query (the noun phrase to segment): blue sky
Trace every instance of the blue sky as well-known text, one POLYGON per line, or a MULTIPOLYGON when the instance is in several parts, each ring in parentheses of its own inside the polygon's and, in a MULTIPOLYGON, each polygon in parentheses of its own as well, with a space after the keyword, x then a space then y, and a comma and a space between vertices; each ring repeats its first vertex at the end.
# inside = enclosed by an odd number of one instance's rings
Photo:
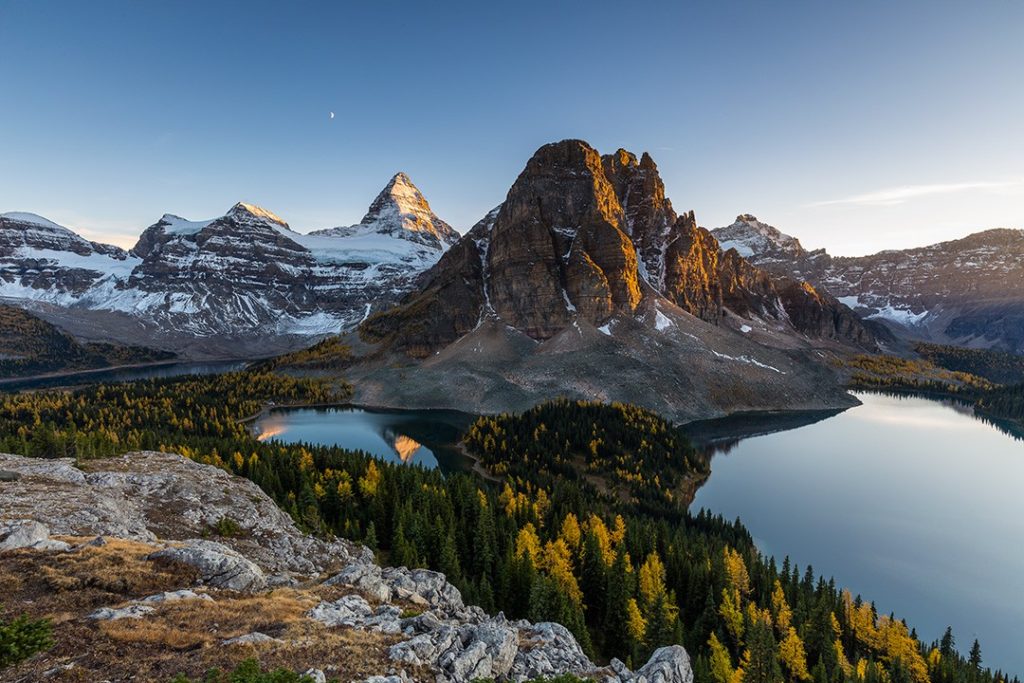
POLYGON ((463 231, 502 199, 533 150, 547 141, 583 137, 604 153, 622 147, 654 156, 676 209, 694 209, 701 224, 714 228, 747 211, 814 246, 845 255, 933 242, 993 226, 1024 227, 1024 2, 531 2, 419 3, 0 1, 0 211, 34 211, 96 238, 127 244, 165 211, 197 220, 223 214, 236 200, 255 202, 280 214, 300 231, 358 221, 375 194, 398 169, 408 172, 441 216, 463 231))

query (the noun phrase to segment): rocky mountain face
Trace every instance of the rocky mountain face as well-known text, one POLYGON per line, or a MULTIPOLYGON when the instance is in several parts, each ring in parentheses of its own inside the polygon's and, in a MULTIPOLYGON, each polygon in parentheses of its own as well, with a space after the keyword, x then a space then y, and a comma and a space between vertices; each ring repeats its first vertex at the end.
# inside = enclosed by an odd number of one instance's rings
POLYGON ((984 348, 991 348, 1024 353, 1024 230, 990 229, 964 238, 913 249, 885 251, 862 257, 834 257, 821 250, 808 252, 798 247, 800 242, 747 216, 741 216, 733 225, 712 232, 726 243, 732 243, 759 267, 779 274, 809 281, 847 305, 868 321, 882 322, 900 335, 912 338, 984 348))
POLYGON ((35 214, 23 213, 0 213, 0 298, 13 299, 43 300, 61 304, 71 304, 91 289, 128 273, 139 261, 120 248, 89 241, 69 230, 35 214))
POLYGON ((528 163, 501 206, 482 221, 426 275, 425 289, 406 298, 399 308, 367 321, 362 328, 369 340, 391 339, 395 345, 421 357, 460 338, 490 313, 535 340, 547 340, 577 320, 601 327, 615 314, 634 315, 644 297, 663 297, 688 313, 717 325, 728 313, 741 318, 793 322, 794 332, 870 345, 870 337, 834 298, 819 296, 801 300, 789 296, 783 301, 772 275, 754 266, 733 250, 723 252, 713 235, 697 225, 693 213, 675 214, 653 160, 646 154, 639 160, 625 149, 604 157, 584 142, 570 140, 543 146, 528 163), (786 300, 801 308, 795 319, 787 315, 786 300), (823 322, 842 317, 848 323, 832 328, 823 322), (459 289, 458 295, 445 295, 447 288, 459 289))
POLYGON ((434 215, 425 199, 404 173, 393 177, 359 224, 300 235, 272 212, 240 202, 219 218, 193 222, 168 213, 144 232, 131 252, 89 242, 42 218, 21 214, 6 214, 0 221, 0 298, 29 307, 74 332, 93 338, 100 327, 116 339, 187 351, 206 340, 213 349, 230 348, 234 340, 282 338, 337 333, 354 326, 373 310, 384 309, 413 287, 416 280, 459 237, 449 225, 434 215))
POLYGON ((603 157, 583 141, 569 140, 540 147, 513 185, 504 203, 490 213, 423 275, 420 290, 407 295, 396 308, 368 318, 359 328, 369 362, 355 372, 358 390, 369 403, 427 406, 456 391, 464 401, 473 386, 473 405, 482 410, 503 410, 565 393, 634 401, 681 419, 714 415, 744 406, 789 405, 806 399, 805 408, 844 401, 830 393, 831 380, 801 366, 803 354, 817 346, 874 348, 873 336, 843 304, 810 288, 792 292, 787 281, 749 263, 733 249, 723 253, 715 237, 698 225, 692 212, 677 215, 668 199, 652 158, 621 151, 603 157), (380 366, 380 359, 391 355, 422 360, 416 371, 417 382, 401 382, 380 366), (715 397, 699 405, 687 405, 686 395, 715 397), (793 383, 803 386, 800 400, 794 397, 793 383))
POLYGON ((347 542, 308 537, 253 483, 171 453, 141 452, 76 465, 71 459, 43 460, 0 454, 0 571, 8 597, 37 618, 61 615, 55 622, 55 647, 5 672, 20 680, 101 680, 130 678, 161 681, 182 670, 195 678, 214 665, 223 668, 255 655, 268 667, 284 666, 321 682, 328 678, 379 683, 403 683, 415 680, 458 683, 484 679, 516 681, 571 674, 611 683, 693 683, 689 654, 679 645, 660 648, 636 673, 617 660, 604 668, 594 665, 564 625, 511 620, 465 604, 459 591, 436 571, 378 566, 370 551, 347 542), (225 518, 233 521, 239 532, 208 539, 225 518), (174 634, 171 639, 133 637, 139 631, 174 634))

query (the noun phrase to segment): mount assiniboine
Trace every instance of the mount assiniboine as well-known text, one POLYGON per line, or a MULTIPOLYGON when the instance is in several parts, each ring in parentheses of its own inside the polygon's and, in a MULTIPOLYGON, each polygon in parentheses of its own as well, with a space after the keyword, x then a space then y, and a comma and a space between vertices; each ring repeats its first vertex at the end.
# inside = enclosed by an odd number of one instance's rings
POLYGON ((299 234, 271 212, 240 202, 219 218, 194 222, 168 213, 144 231, 132 251, 87 241, 69 230, 34 214, 16 213, 0 214, 0 299, 22 305, 82 338, 154 346, 197 357, 268 353, 310 343, 309 336, 336 333, 351 328, 374 310, 385 308, 411 289, 416 276, 437 261, 443 251, 457 240, 458 234, 431 211, 428 202, 403 172, 393 176, 359 224, 299 234))

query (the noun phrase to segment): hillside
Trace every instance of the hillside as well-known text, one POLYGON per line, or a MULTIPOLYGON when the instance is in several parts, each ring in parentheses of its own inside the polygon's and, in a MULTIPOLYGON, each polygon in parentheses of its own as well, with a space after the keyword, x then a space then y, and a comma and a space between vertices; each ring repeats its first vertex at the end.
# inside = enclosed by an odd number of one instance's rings
POLYGON ((132 347, 98 343, 82 343, 53 325, 22 309, 0 303, 0 378, 12 378, 48 373, 93 369, 114 366, 170 360, 176 357, 172 353, 139 347, 132 347))

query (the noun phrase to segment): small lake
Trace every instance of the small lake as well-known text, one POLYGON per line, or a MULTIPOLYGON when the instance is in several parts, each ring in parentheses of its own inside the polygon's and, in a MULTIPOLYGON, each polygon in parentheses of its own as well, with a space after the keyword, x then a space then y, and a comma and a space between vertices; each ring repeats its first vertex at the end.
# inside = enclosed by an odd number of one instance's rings
POLYGON ((440 469, 445 472, 469 470, 470 461, 456 445, 476 416, 448 410, 378 410, 349 407, 274 410, 258 419, 253 426, 258 439, 265 440, 337 446, 352 450, 360 450, 387 461, 440 469))
POLYGON ((984 665, 1018 674, 1024 672, 1024 443, 975 417, 968 407, 921 398, 858 393, 863 404, 834 416, 811 417, 806 425, 787 431, 753 436, 712 446, 711 477, 697 494, 691 510, 705 508, 729 518, 739 517, 755 538, 759 549, 780 561, 787 555, 802 567, 812 563, 816 573, 835 577, 838 584, 875 601, 879 613, 895 612, 917 630, 924 643, 939 638, 947 625, 952 625, 959 649, 966 653, 975 637, 981 642, 984 665))
POLYGON ((217 374, 242 370, 248 365, 249 361, 208 361, 206 362, 174 362, 139 366, 90 370, 25 378, 7 379, 0 380, 0 392, 114 383, 148 379, 156 379, 195 374, 200 375, 217 374))

